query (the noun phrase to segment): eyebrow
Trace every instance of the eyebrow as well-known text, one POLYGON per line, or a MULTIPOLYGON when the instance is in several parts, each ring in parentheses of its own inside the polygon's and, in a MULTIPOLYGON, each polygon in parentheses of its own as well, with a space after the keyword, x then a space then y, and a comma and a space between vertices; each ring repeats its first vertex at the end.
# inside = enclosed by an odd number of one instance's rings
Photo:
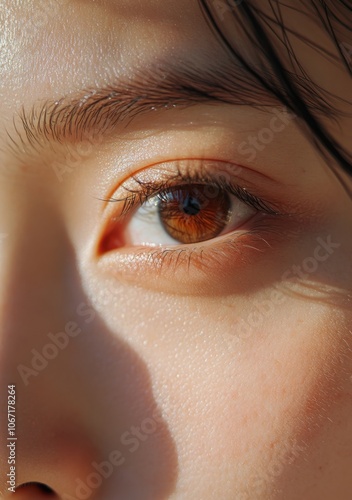
POLYGON ((232 61, 212 63, 207 67, 197 68, 194 64, 181 62, 177 64, 166 62, 153 65, 148 68, 135 71, 132 78, 119 78, 116 83, 102 88, 88 88, 55 100, 38 101, 28 110, 23 106, 13 117, 13 131, 6 130, 7 138, 7 146, 14 154, 22 156, 34 152, 38 153, 50 144, 70 142, 77 143, 87 140, 93 142, 101 136, 107 139, 115 133, 119 124, 127 126, 138 117, 160 110, 169 110, 175 108, 185 108, 196 104, 209 103, 223 103, 234 105, 269 106, 277 103, 255 79, 232 61))

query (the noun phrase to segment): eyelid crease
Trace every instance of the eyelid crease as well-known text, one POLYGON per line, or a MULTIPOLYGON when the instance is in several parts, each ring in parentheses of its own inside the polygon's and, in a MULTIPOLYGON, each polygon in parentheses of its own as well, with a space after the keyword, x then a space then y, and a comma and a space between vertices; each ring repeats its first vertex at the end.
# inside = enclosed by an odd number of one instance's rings
MULTIPOLYGON (((175 171, 164 173, 163 178, 158 181, 154 180, 142 180, 140 172, 128 179, 129 184, 132 182, 139 186, 134 189, 121 184, 118 189, 122 189, 129 194, 121 198, 110 198, 102 200, 107 203, 123 202, 123 207, 119 212, 118 219, 126 218, 133 209, 137 206, 141 206, 151 198, 164 195, 171 189, 182 185, 201 184, 228 192, 252 208, 270 215, 284 215, 277 207, 260 197, 252 194, 245 188, 240 186, 239 182, 232 179, 230 175, 226 176, 216 171, 208 171, 205 164, 200 163, 198 169, 192 168, 192 162, 185 164, 185 170, 182 170, 183 161, 174 162, 175 167, 175 171)), ((141 174, 145 173, 144 169, 141 174)))

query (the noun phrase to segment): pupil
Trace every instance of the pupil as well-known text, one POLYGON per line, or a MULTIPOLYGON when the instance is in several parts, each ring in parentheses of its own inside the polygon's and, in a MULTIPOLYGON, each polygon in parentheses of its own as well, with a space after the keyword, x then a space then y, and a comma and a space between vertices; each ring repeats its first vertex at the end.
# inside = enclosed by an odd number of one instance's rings
POLYGON ((182 205, 182 208, 185 214, 192 216, 198 215, 201 210, 201 206, 198 199, 188 195, 184 201, 182 205))

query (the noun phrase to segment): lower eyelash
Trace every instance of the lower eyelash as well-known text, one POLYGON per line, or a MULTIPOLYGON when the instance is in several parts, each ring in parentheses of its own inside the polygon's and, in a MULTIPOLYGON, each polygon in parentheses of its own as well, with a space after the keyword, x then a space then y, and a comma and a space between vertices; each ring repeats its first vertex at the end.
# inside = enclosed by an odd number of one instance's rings
POLYGON ((236 254, 242 257, 246 248, 262 253, 268 248, 271 248, 271 244, 267 241, 266 236, 278 236, 282 233, 282 229, 281 225, 273 223, 273 217, 264 216, 253 222, 253 226, 246 230, 236 231, 230 234, 226 235, 226 239, 221 242, 209 244, 209 239, 206 245, 200 244, 190 246, 186 245, 166 248, 148 248, 136 249, 136 253, 145 257, 153 266, 158 273, 162 273, 165 267, 170 271, 174 273, 181 266, 189 271, 191 266, 207 274, 215 265, 220 265, 219 260, 226 258, 230 254, 236 254), (251 244, 247 244, 242 241, 244 237, 251 239, 251 244))
POLYGON ((179 295, 213 296, 228 293, 236 293, 244 287, 243 278, 246 273, 256 269, 262 258, 266 259, 267 252, 277 251, 281 244, 287 242, 287 231, 292 232, 296 225, 288 224, 287 218, 259 214, 260 216, 252 219, 248 227, 219 237, 213 240, 191 245, 171 247, 139 247, 122 248, 117 251, 107 251, 99 255, 99 268, 110 277, 114 277, 119 282, 145 289, 179 295), (237 281, 236 276, 241 276, 243 281, 237 281))

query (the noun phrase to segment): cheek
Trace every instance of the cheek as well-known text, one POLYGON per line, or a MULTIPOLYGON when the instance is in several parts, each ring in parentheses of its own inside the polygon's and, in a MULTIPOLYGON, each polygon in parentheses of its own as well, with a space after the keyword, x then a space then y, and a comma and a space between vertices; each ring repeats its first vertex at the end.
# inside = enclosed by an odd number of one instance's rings
POLYGON ((341 362, 341 353, 348 335, 348 319, 333 306, 312 302, 307 296, 300 299, 289 296, 246 335, 238 336, 239 320, 249 299, 236 297, 232 308, 218 299, 199 301, 194 298, 178 298, 131 288, 116 291, 116 283, 112 280, 111 287, 106 285, 97 305, 111 330, 122 336, 145 363, 150 377, 154 398, 164 417, 177 449, 180 488, 194 493, 196 498, 209 498, 210 484, 221 498, 237 498, 243 500, 253 498, 253 492, 258 492, 258 498, 275 498, 271 494, 291 469, 299 464, 306 469, 308 454, 318 446, 332 411, 341 397, 342 382, 348 370, 341 362))
POLYGON ((222 335, 219 313, 217 322, 202 321, 201 310, 189 312, 190 307, 175 319, 166 339, 165 331, 158 338, 164 338, 157 351, 146 353, 153 373, 154 387, 178 447, 180 471, 191 471, 193 481, 201 480, 206 460, 209 481, 219 483, 219 469, 229 490, 245 495, 248 489, 264 496, 279 483, 289 468, 307 460, 307 455, 319 442, 322 431, 328 420, 330 410, 339 398, 339 389, 345 372, 340 364, 341 348, 346 327, 344 319, 327 306, 290 299, 280 311, 268 319, 249 337, 238 342, 234 331, 229 334, 229 322, 224 319, 222 335), (182 321, 183 316, 193 319, 188 322, 182 321))

